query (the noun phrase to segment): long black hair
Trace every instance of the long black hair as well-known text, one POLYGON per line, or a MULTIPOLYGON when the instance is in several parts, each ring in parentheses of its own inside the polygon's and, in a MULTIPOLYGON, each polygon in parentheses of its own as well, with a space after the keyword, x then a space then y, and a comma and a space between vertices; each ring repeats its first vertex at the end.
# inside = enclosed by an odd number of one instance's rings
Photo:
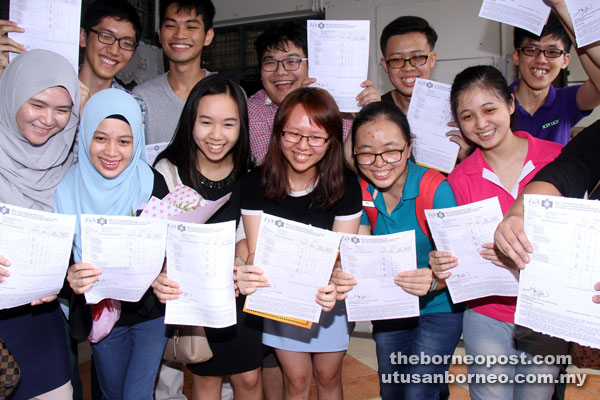
POLYGON ((237 105, 240 124, 239 136, 237 141, 231 150, 233 158, 233 178, 237 180, 246 173, 252 164, 249 144, 248 115, 245 95, 242 89, 234 82, 218 75, 212 75, 203 79, 196 84, 190 93, 182 111, 174 136, 168 146, 157 157, 154 165, 162 159, 166 159, 177 166, 180 178, 184 184, 197 190, 201 187, 199 174, 194 173, 197 169, 197 146, 193 136, 194 127, 197 116, 199 102, 204 96, 221 94, 225 94, 231 97, 237 105))

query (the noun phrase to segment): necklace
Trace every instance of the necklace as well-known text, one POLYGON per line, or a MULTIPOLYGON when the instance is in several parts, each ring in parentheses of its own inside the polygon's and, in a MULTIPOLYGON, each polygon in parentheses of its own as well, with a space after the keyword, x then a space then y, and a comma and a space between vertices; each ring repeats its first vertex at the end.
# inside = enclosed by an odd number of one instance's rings
POLYGON ((233 183, 234 179, 233 174, 233 169, 228 176, 223 179, 219 181, 213 181, 209 179, 204 176, 199 172, 197 172, 200 177, 200 184, 209 188, 214 189, 220 189, 224 187, 228 186, 233 183))

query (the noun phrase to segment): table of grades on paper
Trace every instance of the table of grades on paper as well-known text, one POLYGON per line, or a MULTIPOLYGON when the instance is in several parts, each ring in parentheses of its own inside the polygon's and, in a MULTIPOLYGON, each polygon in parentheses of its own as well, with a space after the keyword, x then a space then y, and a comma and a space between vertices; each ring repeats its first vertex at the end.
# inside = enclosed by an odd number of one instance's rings
POLYGON ((600 280, 600 269, 598 263, 600 252, 600 201, 536 195, 524 195, 524 223, 525 231, 533 247, 530 262, 520 275, 518 299, 514 322, 537 331, 588 346, 600 348, 600 307, 592 302, 592 296, 598 292, 594 290, 594 284, 600 280))
POLYGON ((27 209, 20 207, 0 203, 0 254, 8 259, 11 263, 10 270, 11 274, 0 286, 0 309, 18 306, 48 296, 57 294, 62 286, 69 261, 75 226, 75 216, 58 214, 27 209))
POLYGON ((81 0, 10 0, 10 20, 15 22, 20 26, 25 29, 25 33, 8 34, 11 38, 22 44, 28 49, 39 48, 48 49, 63 55, 74 67, 76 72, 78 68, 78 60, 81 6, 81 0))

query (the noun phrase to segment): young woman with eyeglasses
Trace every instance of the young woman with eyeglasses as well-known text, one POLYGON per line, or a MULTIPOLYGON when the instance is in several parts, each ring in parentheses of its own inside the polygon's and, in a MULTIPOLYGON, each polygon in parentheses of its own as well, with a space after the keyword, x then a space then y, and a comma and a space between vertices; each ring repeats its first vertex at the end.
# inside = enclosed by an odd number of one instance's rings
MULTIPOLYGON (((336 103, 326 91, 316 88, 301 88, 289 94, 280 105, 275 116, 271 143, 264 162, 259 170, 248 175, 242 189, 242 213, 250 254, 248 264, 253 262, 262 212, 337 232, 357 233, 360 221, 361 209, 360 189, 355 177, 347 172, 344 162, 342 136, 342 123, 336 103)), ((336 303, 335 285, 331 283, 316 292, 316 300, 323 308, 320 321, 309 329, 264 319, 263 343, 274 348, 284 373, 285 399, 301 399, 308 398, 311 381, 315 377, 319 399, 342 399, 341 365, 348 346, 350 331, 343 302, 336 303)), ((247 265, 238 269, 237 279, 241 293, 251 295, 257 287, 268 286, 268 280, 260 266, 247 265)))
MULTIPOLYGON (((377 102, 365 106, 355 119, 352 130, 355 161, 361 174, 369 183, 365 189, 372 197, 377 214, 372 225, 364 212, 359 233, 379 235, 415 230, 418 269, 404 272, 394 277, 394 283, 407 292, 420 297, 420 317, 373 321, 373 337, 376 343, 381 392, 382 399, 431 399, 448 398, 447 383, 420 383, 402 384, 393 380, 394 373, 407 374, 443 374, 449 369, 449 362, 438 364, 413 363, 409 365, 391 363, 390 355, 399 352, 405 356, 426 354, 431 356, 452 355, 462 332, 462 308, 452 304, 448 291, 443 284, 438 284, 428 266, 428 253, 433 249, 434 243, 422 229, 418 220, 424 211, 417 209, 419 195, 435 209, 455 206, 456 202, 449 185, 439 173, 418 165, 411 160, 412 145, 409 125, 406 117, 398 107, 388 102, 377 102), (420 181, 431 182, 423 186, 420 181)), ((337 292, 346 293, 358 282, 348 273, 336 269, 334 276, 337 292)), ((345 298, 344 293, 337 299, 345 298)))

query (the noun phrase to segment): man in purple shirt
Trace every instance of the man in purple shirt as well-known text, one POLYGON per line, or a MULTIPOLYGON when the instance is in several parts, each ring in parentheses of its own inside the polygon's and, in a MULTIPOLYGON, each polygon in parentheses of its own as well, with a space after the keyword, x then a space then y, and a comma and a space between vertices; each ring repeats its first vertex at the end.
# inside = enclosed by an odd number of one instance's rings
POLYGON ((513 118, 513 129, 526 131, 536 137, 556 142, 565 145, 568 141, 571 128, 600 104, 600 68, 589 59, 588 51, 598 51, 599 43, 594 44, 577 50, 580 61, 589 78, 581 85, 555 88, 551 85, 562 69, 567 68, 570 60, 569 50, 573 36, 572 24, 563 0, 549 0, 553 10, 540 36, 518 28, 514 32, 514 44, 513 61, 519 68, 521 78, 510 85, 511 91, 515 94, 516 106, 513 118))

